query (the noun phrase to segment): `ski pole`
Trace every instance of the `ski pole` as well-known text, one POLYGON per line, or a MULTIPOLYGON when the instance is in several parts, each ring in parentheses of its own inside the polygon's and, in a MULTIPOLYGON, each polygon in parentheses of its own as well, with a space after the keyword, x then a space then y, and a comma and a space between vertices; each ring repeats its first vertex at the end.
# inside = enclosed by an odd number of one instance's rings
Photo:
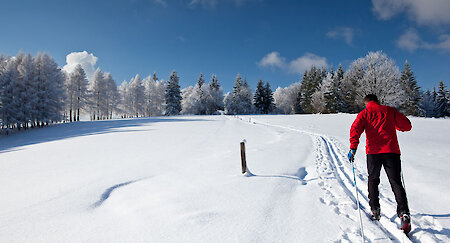
MULTIPOLYGON (((405 191, 405 195, 406 193, 406 187, 403 174, 402 169, 400 172, 402 181, 403 187, 405 191)), ((409 209, 409 204, 408 207, 409 209)))
POLYGON ((364 238, 364 234, 362 220, 360 205, 359 199, 357 186, 356 181, 355 169, 354 164, 354 157, 351 162, 352 166, 353 173, 354 177, 354 184, 356 196, 357 201, 357 205, 359 213, 360 225, 361 230, 362 242, 365 242, 364 238))
POLYGON ((402 170, 400 171, 402 180, 403 186, 405 190, 406 193, 406 186, 404 180, 403 174, 402 170))

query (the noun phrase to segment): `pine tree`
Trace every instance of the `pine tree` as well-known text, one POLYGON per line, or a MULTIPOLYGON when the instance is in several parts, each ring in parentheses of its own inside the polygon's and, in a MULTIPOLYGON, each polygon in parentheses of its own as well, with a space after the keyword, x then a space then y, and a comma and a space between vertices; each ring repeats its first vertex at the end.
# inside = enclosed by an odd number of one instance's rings
POLYGON ((223 110, 224 108, 223 98, 224 99, 222 88, 215 74, 214 73, 211 77, 211 81, 209 85, 209 92, 207 109, 207 113, 209 114, 213 114, 218 110, 223 110))
POLYGON ((267 114, 273 111, 274 109, 274 101, 273 94, 268 81, 264 86, 264 83, 262 79, 260 79, 257 84, 257 86, 254 97, 254 105, 256 109, 257 113, 263 114, 267 114))
POLYGON ((173 71, 170 76, 168 84, 165 92, 166 110, 166 115, 178 115, 182 109, 181 106, 181 100, 182 100, 180 88, 179 83, 179 78, 177 75, 176 71, 173 71))
POLYGON ((265 89, 264 88, 265 94, 265 105, 264 114, 267 114, 275 110, 275 107, 273 93, 269 82, 266 82, 265 89))
POLYGON ((421 98, 420 91, 420 87, 419 87, 409 64, 408 61, 405 61, 404 68, 400 79, 405 93, 405 97, 404 102, 401 107, 402 112, 406 115, 410 115, 417 116, 421 115, 423 112, 420 107, 420 102, 421 98))
POLYGON ((196 113, 194 114, 205 115, 207 111, 207 90, 205 84, 205 82, 203 78, 203 74, 201 72, 195 87, 195 99, 196 113))
POLYGON ((448 116, 450 115, 448 112, 448 105, 449 101, 447 98, 447 91, 444 82, 441 80, 439 83, 436 100, 436 115, 439 117, 443 117, 448 116))
POLYGON ((335 112, 346 112, 346 106, 342 96, 343 90, 342 88, 343 86, 344 73, 345 73, 343 68, 341 64, 339 66, 333 77, 333 92, 335 96, 335 112))
POLYGON ((240 95, 242 88, 242 79, 240 75, 241 74, 237 74, 235 82, 233 88, 233 92, 231 96, 225 97, 226 98, 231 98, 232 99, 224 100, 225 105, 226 103, 226 113, 229 114, 238 114, 238 105, 237 105, 240 101, 240 95))
POLYGON ((450 115, 450 89, 447 89, 446 95, 447 103, 447 115, 450 115))
POLYGON ((312 105, 314 112, 319 113, 326 113, 335 112, 336 110, 336 105, 335 96, 333 90, 334 85, 333 83, 334 81, 332 77, 332 73, 328 73, 328 75, 324 78, 316 92, 313 94, 312 99, 312 105))
POLYGON ((312 66, 309 72, 305 72, 302 81, 301 88, 297 102, 296 108, 297 107, 296 113, 302 113, 298 111, 306 113, 313 113, 314 110, 312 104, 312 97, 319 87, 320 84, 326 73, 326 70, 322 69, 318 69, 314 66, 312 66))
POLYGON ((436 89, 437 88, 433 87, 432 98, 434 106, 433 109, 433 117, 439 117, 439 114, 437 106, 438 98, 438 92, 437 94, 436 89))
POLYGON ((309 74, 307 70, 305 70, 304 74, 301 81, 299 91, 297 92, 297 96, 294 105, 294 113, 296 114, 300 114, 305 113, 303 106, 304 101, 306 98, 306 82, 309 82, 309 74))
POLYGON ((263 81, 264 80, 260 79, 257 84, 257 85, 254 97, 254 105, 258 113, 262 114, 264 113, 265 105, 265 101, 266 97, 265 96, 266 94, 263 81))
POLYGON ((252 92, 246 80, 243 81, 240 75, 241 74, 238 74, 233 88, 233 92, 231 102, 229 102, 229 106, 226 106, 226 113, 229 114, 250 114, 252 111, 252 103, 253 97, 252 92))
POLYGON ((421 110, 425 111, 424 112, 424 115, 427 117, 434 117, 435 115, 436 108, 436 104, 434 99, 433 94, 429 88, 427 91, 422 94, 421 103, 420 102, 421 110))
POLYGON ((239 99, 240 101, 238 107, 239 105, 239 114, 251 114, 253 111, 253 104, 252 99, 253 101, 253 96, 252 91, 246 79, 244 79, 244 81, 242 84, 241 90, 239 95, 239 99))

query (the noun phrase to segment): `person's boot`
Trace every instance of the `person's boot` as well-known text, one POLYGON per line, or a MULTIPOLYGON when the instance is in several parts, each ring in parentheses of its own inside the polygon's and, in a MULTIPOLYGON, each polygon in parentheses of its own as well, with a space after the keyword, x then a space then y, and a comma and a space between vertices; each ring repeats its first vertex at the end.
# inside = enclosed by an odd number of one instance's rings
POLYGON ((375 208, 374 210, 373 208, 371 214, 372 220, 376 220, 379 221, 381 216, 381 209, 379 208, 375 208))
POLYGON ((401 231, 402 229, 404 233, 407 234, 411 231, 411 218, 409 213, 400 213, 401 225, 401 231))

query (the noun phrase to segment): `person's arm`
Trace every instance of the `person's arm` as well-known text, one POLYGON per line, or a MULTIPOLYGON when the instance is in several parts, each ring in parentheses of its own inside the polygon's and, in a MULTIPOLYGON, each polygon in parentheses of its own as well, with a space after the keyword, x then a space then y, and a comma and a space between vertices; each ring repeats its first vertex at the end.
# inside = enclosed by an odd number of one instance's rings
POLYGON ((350 131, 350 149, 352 149, 356 151, 359 144, 359 139, 362 133, 364 132, 365 126, 364 114, 363 113, 365 112, 360 112, 355 120, 352 125, 350 131))
POLYGON ((405 131, 409 131, 412 129, 412 125, 409 119, 404 115, 395 109, 394 108, 395 122, 395 128, 400 131, 405 132, 405 131))

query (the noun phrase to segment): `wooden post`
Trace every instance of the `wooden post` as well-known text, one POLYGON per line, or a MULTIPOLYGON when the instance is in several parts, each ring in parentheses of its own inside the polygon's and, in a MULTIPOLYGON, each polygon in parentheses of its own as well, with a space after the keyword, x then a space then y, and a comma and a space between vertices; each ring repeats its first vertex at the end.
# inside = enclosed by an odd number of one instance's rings
POLYGON ((242 170, 242 174, 245 174, 246 170, 246 163, 245 146, 245 141, 243 141, 240 143, 241 155, 241 160, 242 170))

